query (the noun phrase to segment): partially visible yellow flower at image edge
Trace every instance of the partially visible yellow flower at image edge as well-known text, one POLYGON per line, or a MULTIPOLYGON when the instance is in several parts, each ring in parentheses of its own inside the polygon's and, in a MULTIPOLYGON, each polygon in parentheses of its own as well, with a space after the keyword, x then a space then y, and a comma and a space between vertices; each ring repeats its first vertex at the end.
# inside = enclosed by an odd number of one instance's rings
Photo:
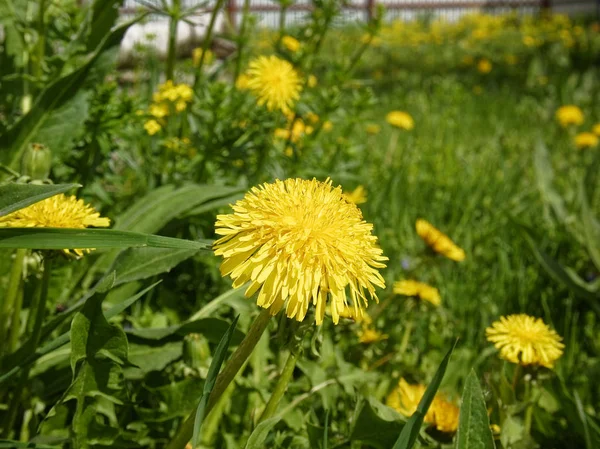
POLYGON ((270 110, 279 110, 285 113, 289 113, 294 104, 300 97, 300 93, 302 89, 302 79, 291 63, 272 55, 270 56, 260 56, 250 62, 246 74, 248 78, 247 87, 257 97, 259 105, 265 105, 270 110))
POLYGON ((411 115, 403 111, 390 111, 386 116, 386 120, 390 125, 406 130, 412 130, 414 127, 414 121, 411 115))
POLYGON ((599 142, 599 138, 596 134, 588 132, 584 132, 576 135, 574 139, 575 144, 577 148, 582 149, 591 148, 597 146, 599 142))
POLYGON ((556 112, 556 118, 562 127, 567 127, 573 125, 577 126, 582 124, 584 121, 584 115, 582 110, 578 106, 572 105, 566 105, 559 108, 556 112))
POLYGON ((592 131, 595 135, 600 137, 600 123, 598 123, 593 126, 592 131))
POLYGON ((243 199, 232 205, 233 213, 217 216, 216 233, 222 237, 216 241, 213 248, 216 255, 222 256, 221 275, 232 277, 234 289, 249 283, 245 293, 248 298, 258 292, 257 303, 260 307, 267 308, 273 316, 285 308, 287 317, 303 322, 310 306, 314 306, 316 323, 321 325, 328 304, 334 324, 339 322, 340 310, 350 306, 358 317, 368 305, 366 293, 377 302, 375 287, 385 288, 385 282, 378 269, 385 267, 386 258, 377 244, 377 237, 372 234, 373 226, 364 221, 360 210, 344 198, 341 187, 333 187, 331 181, 304 180, 299 178, 263 184, 250 190, 243 199))
POLYGON ((487 74, 491 72, 492 70, 492 63, 487 59, 482 59, 478 61, 477 68, 478 72, 482 74, 487 74))
POLYGON ((493 343, 498 350, 501 358, 510 362, 524 366, 535 365, 553 368, 555 362, 563 355, 564 344, 561 343, 562 338, 540 319, 524 314, 512 314, 514 315, 503 316, 490 327, 486 329, 487 340, 493 343))
MULTIPOLYGON (((455 433, 458 427, 459 413, 459 408, 453 403, 446 399, 445 395, 437 392, 424 418, 424 422, 434 427, 441 432, 450 433, 455 433)), ((405 379, 401 378, 398 385, 388 396, 385 404, 393 408, 406 417, 410 417, 417 409, 419 403, 426 390, 425 385, 417 384, 408 384, 405 379)))
POLYGON ((438 307, 441 303, 441 297, 438 289, 427 284, 415 281, 416 280, 402 280, 394 283, 393 289, 394 293, 407 296, 417 297, 434 305, 438 307))
POLYGON ((355 204, 362 204, 366 202, 367 200, 367 195, 364 186, 360 185, 353 190, 353 191, 349 193, 345 193, 344 195, 347 200, 355 204))
POLYGON ((281 44, 289 51, 293 53, 297 52, 300 49, 301 45, 299 41, 295 38, 291 36, 287 35, 281 38, 281 44))
POLYGON ((418 219, 416 222, 416 232, 423 241, 436 252, 452 260, 459 262, 463 261, 466 257, 464 250, 459 247, 448 237, 424 219, 418 219))
MULTIPOLYGON (((108 227, 110 224, 110 219, 101 216, 92 206, 85 204, 83 200, 79 200, 74 196, 67 196, 63 194, 59 194, 33 204, 25 208, 18 210, 0 218, 0 227, 32 227, 55 228, 75 228, 80 229, 90 227, 108 227)), ((82 256, 86 252, 90 252, 92 249, 72 249, 78 256, 82 256)), ((70 254, 70 249, 63 249, 65 253, 70 254)))

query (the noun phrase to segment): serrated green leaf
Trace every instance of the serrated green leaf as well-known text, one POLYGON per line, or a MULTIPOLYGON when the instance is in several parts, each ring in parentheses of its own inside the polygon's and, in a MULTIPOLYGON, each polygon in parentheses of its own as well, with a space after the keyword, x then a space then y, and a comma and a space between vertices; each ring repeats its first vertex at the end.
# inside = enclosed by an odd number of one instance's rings
POLYGON ((459 426, 456 439, 456 449, 495 449, 494 439, 491 430, 484 397, 475 372, 472 369, 466 380, 461 400, 459 426))
POLYGON ((57 184, 51 185, 27 184, 23 184, 9 183, 11 184, 0 185, 0 217, 4 216, 55 195, 68 191, 81 186, 78 184, 57 184))

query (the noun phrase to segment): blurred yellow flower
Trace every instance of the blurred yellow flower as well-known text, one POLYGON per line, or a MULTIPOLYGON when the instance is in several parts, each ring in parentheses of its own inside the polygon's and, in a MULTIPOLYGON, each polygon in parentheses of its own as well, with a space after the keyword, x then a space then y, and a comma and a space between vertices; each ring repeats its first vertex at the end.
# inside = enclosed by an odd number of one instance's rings
MULTIPOLYGON (((192 55, 193 65, 197 68, 199 64, 202 57, 203 51, 203 49, 199 47, 194 49, 192 55)), ((214 53, 209 49, 207 49, 207 51, 204 57, 204 61, 203 64, 206 65, 211 65, 214 60, 214 53)))
POLYGON ((567 127, 571 125, 575 125, 576 126, 581 125, 584 121, 584 115, 582 110, 578 106, 572 105, 566 105, 559 108, 556 112, 556 117, 558 121, 562 127, 567 127))
POLYGON ((464 260, 466 256, 464 250, 457 246, 451 239, 425 220, 419 218, 416 223, 416 229, 417 233, 425 242, 429 246, 436 252, 452 260, 459 262, 464 260))
POLYGON ((377 330, 373 328, 369 327, 364 327, 358 332, 359 340, 360 342, 366 344, 374 343, 388 338, 388 334, 383 334, 377 330))
POLYGON ((349 193, 345 193, 344 195, 347 200, 353 203, 358 205, 359 204, 365 203, 367 200, 367 196, 366 191, 362 185, 358 185, 353 191, 349 193))
POLYGON ((474 85, 472 91, 473 89, 473 93, 477 95, 481 95, 483 93, 483 89, 482 86, 478 85, 474 85))
POLYGON ((304 135, 310 135, 314 130, 312 126, 307 126, 302 119, 296 118, 290 130, 289 122, 286 128, 279 128, 275 129, 274 133, 274 137, 285 140, 289 140, 294 143, 298 142, 304 135))
POLYGON ((322 127, 323 131, 328 132, 332 130, 333 128, 333 123, 330 121, 328 120, 324 122, 322 127))
POLYGON ((316 76, 311 74, 312 75, 309 75, 307 80, 307 84, 309 88, 314 88, 318 83, 316 76))
POLYGON ((518 59, 515 55, 509 54, 505 56, 505 60, 508 65, 516 65, 518 61, 518 59))
POLYGON ((418 297, 423 300, 429 302, 435 306, 439 306, 441 303, 441 298, 438 289, 427 284, 411 280, 402 280, 394 283, 393 290, 395 294, 418 297))
POLYGON ((217 216, 215 233, 223 236, 214 243, 215 254, 224 258, 220 268, 223 276, 232 276, 234 289, 251 282, 245 293, 248 298, 258 291, 257 304, 275 315, 284 307, 288 317, 303 321, 310 305, 314 304, 316 324, 322 324, 328 300, 334 324, 338 324, 340 308, 352 307, 356 315, 368 305, 365 288, 372 299, 378 300, 374 287, 385 288, 385 282, 378 270, 387 259, 377 245, 377 238, 372 233, 373 226, 365 222, 359 209, 344 199, 341 187, 333 188, 331 180, 321 182, 316 180, 289 179, 263 184, 254 188, 232 206, 234 213, 217 216))
MULTIPOLYGON (((92 206, 85 204, 83 200, 79 200, 74 196, 67 196, 63 194, 59 194, 33 204, 29 206, 11 213, 4 216, 0 217, 0 228, 5 227, 31 227, 54 228, 75 228, 80 229, 90 227, 108 227, 110 224, 110 219, 101 216, 92 206)), ((92 249, 73 249, 77 256, 81 256, 86 252, 90 252, 92 249)), ((70 254, 70 249, 63 249, 65 253, 70 254)))
POLYGON ((379 134, 379 133, 381 130, 381 125, 371 123, 366 125, 365 129, 368 134, 373 135, 379 134))
POLYGON ((313 124, 315 124, 319 121, 319 117, 316 113, 312 112, 308 112, 306 115, 306 117, 307 121, 313 124))
MULTIPOLYGON (((450 433, 455 433, 458 427, 459 413, 459 408, 453 403, 447 400, 445 396, 438 392, 435 396, 424 418, 424 422, 434 427, 441 432, 450 433)), ((417 384, 413 385, 409 384, 402 377, 398 385, 387 397, 386 404, 408 418, 416 411, 419 403, 426 390, 425 385, 417 384)))
POLYGON ((250 62, 249 67, 246 73, 248 77, 247 87, 257 96, 259 105, 265 105, 270 110, 279 110, 285 113, 289 112, 295 101, 299 99, 302 86, 302 82, 300 77, 292 65, 287 61, 274 56, 260 56, 250 62))
POLYGON ((531 36, 527 35, 528 36, 524 36, 522 40, 524 45, 528 47, 532 47, 537 45, 537 43, 536 39, 531 36))
POLYGON ((600 136, 600 123, 598 123, 593 126, 592 131, 595 135, 600 136))
POLYGON ((487 74, 491 72, 492 70, 492 63, 487 59, 482 59, 478 61, 477 68, 478 72, 482 74, 487 74))
POLYGON ((240 74, 237 79, 235 83, 236 88, 240 90, 244 90, 248 88, 249 77, 245 74, 240 74))
POLYGON ((462 64, 468 66, 475 64, 474 63, 474 57, 470 55, 465 55, 461 60, 462 64))
POLYGON ((599 139, 597 135, 593 133, 589 132, 584 132, 576 135, 574 139, 575 144, 577 148, 582 149, 595 147, 599 144, 599 139))
POLYGON ((162 128, 160 124, 155 120, 151 119, 153 120, 149 120, 144 124, 144 128, 146 131, 150 136, 154 135, 159 132, 162 128))
POLYGON ((386 116, 386 120, 390 125, 406 130, 412 130, 414 127, 414 121, 411 115, 403 111, 390 111, 386 116))
POLYGON ((168 105, 164 104, 165 103, 162 103, 158 104, 152 104, 149 109, 149 113, 154 117, 159 119, 164 117, 169 114, 169 110, 168 105))
POLYGON ((287 36, 283 36, 281 40, 281 44, 289 51, 293 53, 297 52, 300 49, 301 45, 299 41, 295 38, 291 36, 285 35, 287 36))
POLYGON ((514 314, 507 316, 503 316, 490 327, 486 329, 487 340, 493 343, 500 352, 500 357, 509 362, 525 366, 536 365, 553 368, 555 361, 562 356, 564 346, 561 342, 562 338, 545 324, 541 318, 537 318, 523 314, 514 314))

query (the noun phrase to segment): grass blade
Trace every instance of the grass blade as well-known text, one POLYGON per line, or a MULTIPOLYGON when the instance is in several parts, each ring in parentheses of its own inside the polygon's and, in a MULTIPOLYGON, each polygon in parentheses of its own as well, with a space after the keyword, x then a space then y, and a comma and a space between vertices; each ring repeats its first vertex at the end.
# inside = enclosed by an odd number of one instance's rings
POLYGON ((4 216, 55 195, 66 192, 74 188, 80 187, 80 184, 58 184, 52 185, 20 184, 12 183, 0 186, 0 217, 4 216))

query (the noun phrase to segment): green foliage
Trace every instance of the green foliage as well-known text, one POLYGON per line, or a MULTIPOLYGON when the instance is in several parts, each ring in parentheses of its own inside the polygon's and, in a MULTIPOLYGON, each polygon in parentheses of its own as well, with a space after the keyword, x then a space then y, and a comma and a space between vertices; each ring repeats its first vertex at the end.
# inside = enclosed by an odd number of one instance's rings
POLYGON ((477 376, 473 370, 466 379, 461 401, 459 427, 457 432, 456 441, 456 449, 495 449, 495 446, 491 430, 484 397, 477 376))
POLYGON ((0 217, 11 213, 52 196, 68 191, 79 186, 75 184, 50 185, 22 184, 10 183, 8 184, 0 185, 0 217))

